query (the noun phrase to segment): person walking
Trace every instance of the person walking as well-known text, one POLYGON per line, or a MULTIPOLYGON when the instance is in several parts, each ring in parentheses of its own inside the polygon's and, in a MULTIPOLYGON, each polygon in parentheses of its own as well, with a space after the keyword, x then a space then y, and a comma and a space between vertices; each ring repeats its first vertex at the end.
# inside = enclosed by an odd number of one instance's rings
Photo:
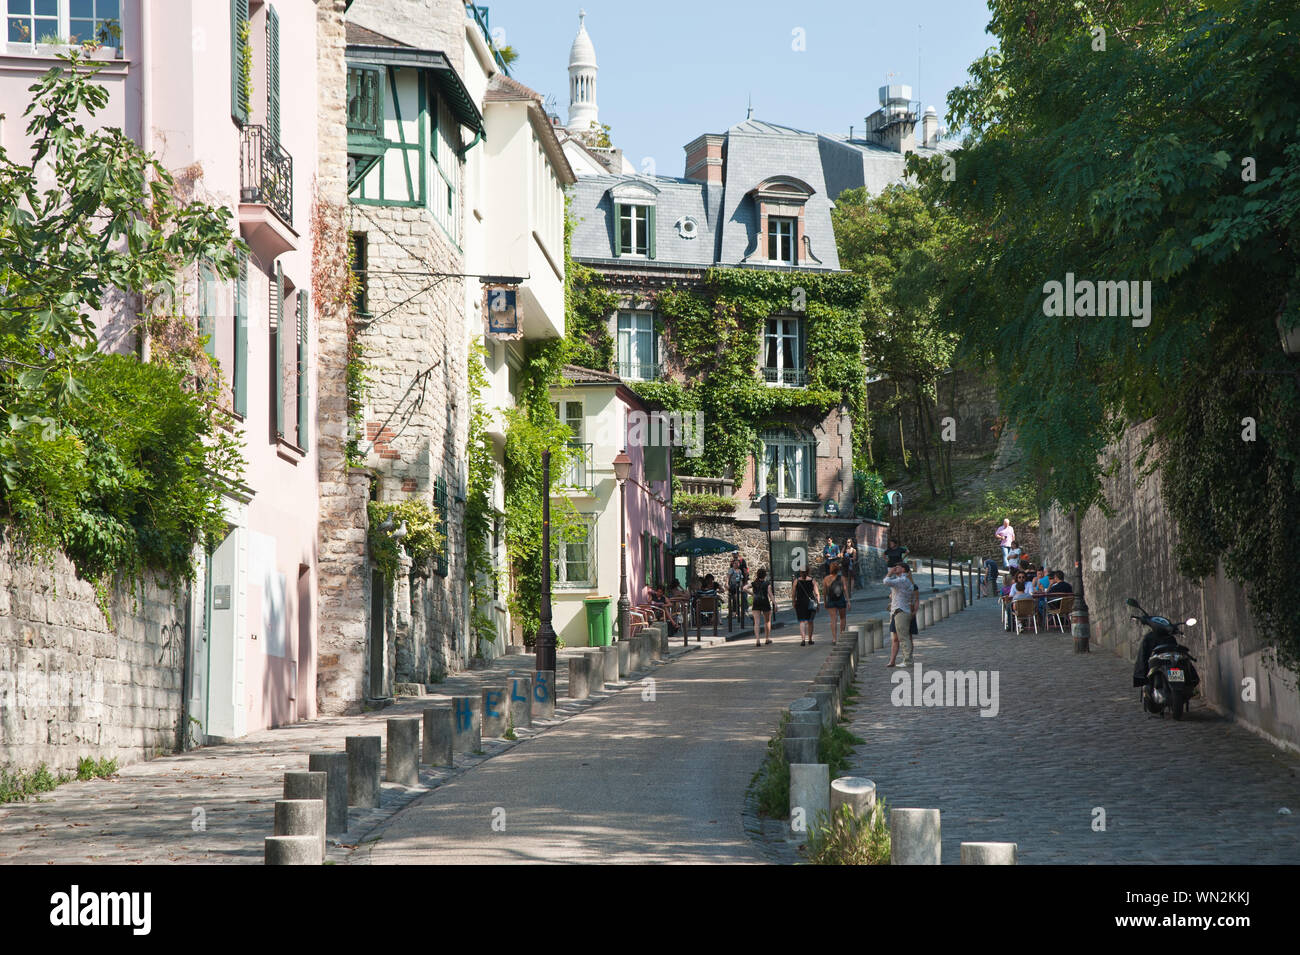
POLYGON ((1009 561, 1011 549, 1015 546, 1015 533, 1008 517, 1003 519, 1002 525, 995 532, 995 537, 1001 547, 1003 554, 1005 566, 1010 566, 1009 561))
POLYGON ((759 568, 752 584, 745 584, 744 589, 751 593, 753 598, 752 607, 757 648, 764 645, 759 639, 766 635, 766 645, 772 645, 771 635, 774 595, 771 582, 768 578, 766 568, 759 568))
POLYGON ((814 619, 820 599, 820 595, 817 583, 810 575, 807 567, 802 567, 794 584, 792 597, 796 618, 799 623, 801 639, 801 646, 814 645, 813 634, 814 619))
POLYGON ((849 583, 850 594, 855 590, 858 583, 857 577, 859 567, 858 554, 854 539, 846 538, 843 551, 843 557, 844 563, 843 572, 849 583))
POLYGON ((890 546, 883 551, 887 566, 890 567, 903 563, 908 552, 908 548, 900 544, 897 538, 890 537, 888 542, 890 546))
POLYGON ((915 585, 908 575, 908 567, 904 564, 897 564, 890 567, 883 581, 884 585, 890 588, 890 612, 892 633, 891 642, 891 654, 887 667, 895 667, 900 644, 904 647, 902 665, 906 667, 911 666, 914 648, 911 629, 916 598, 915 585))
POLYGON ((737 553, 732 559, 727 574, 728 606, 728 616, 738 613, 743 628, 745 611, 743 594, 744 578, 744 572, 741 566, 741 559, 737 553))
POLYGON ((847 629, 846 614, 849 608, 848 581, 839 562, 832 562, 828 568, 828 572, 822 583, 826 590, 826 604, 829 614, 833 646, 837 641, 838 635, 847 629))

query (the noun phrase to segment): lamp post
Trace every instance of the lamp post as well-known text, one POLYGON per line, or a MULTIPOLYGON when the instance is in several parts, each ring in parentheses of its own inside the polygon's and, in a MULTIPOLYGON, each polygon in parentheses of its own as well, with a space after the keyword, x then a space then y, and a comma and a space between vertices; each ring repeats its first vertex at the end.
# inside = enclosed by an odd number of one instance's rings
POLYGON ((950 585, 952 581, 951 576, 953 555, 955 544, 955 540, 950 540, 949 543, 948 568, 948 584, 950 585))
POLYGON ((556 635, 552 625, 550 554, 550 450, 542 451, 542 564, 543 572, 539 614, 540 621, 536 644, 536 671, 554 673, 556 667, 556 635))
POLYGON ((1089 615, 1084 592, 1084 580, 1082 564, 1081 532, 1080 528, 1081 520, 1077 508, 1072 513, 1075 535, 1075 563, 1078 581, 1078 596, 1071 614, 1072 632, 1075 653, 1089 653, 1090 630, 1089 615))
POLYGON ((630 628, 630 604, 627 587, 626 538, 626 514, 625 483, 631 470, 631 460, 622 449, 613 461, 614 474, 619 486, 620 504, 620 592, 618 604, 620 636, 620 640, 628 639, 630 628))

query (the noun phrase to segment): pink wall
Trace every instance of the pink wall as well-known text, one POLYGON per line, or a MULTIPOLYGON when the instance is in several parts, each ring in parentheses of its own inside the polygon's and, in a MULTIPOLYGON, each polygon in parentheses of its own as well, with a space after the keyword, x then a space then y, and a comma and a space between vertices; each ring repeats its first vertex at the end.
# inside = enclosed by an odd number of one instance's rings
MULTIPOLYGON (((667 481, 645 482, 644 448, 627 438, 628 432, 625 427, 625 447, 632 464, 627 485, 627 539, 629 595, 634 605, 648 601, 641 541, 643 532, 657 537, 665 549, 671 542, 671 509, 668 503, 671 497, 671 470, 667 481)), ((619 386, 618 391, 618 402, 622 406, 625 422, 629 413, 636 411, 646 413, 647 409, 629 389, 619 386)), ((671 558, 664 552, 660 560, 665 578, 671 571, 671 558)))

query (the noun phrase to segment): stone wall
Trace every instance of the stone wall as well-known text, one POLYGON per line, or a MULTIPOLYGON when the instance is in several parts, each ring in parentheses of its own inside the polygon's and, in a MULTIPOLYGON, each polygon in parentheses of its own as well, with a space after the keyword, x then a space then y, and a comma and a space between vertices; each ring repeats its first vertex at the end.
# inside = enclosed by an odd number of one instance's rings
POLYGON ((0 533, 0 767, 25 771, 46 762, 52 770, 74 770, 80 757, 116 759, 121 765, 146 759, 162 751, 175 751, 182 738, 182 694, 186 617, 185 596, 148 583, 135 598, 120 587, 111 596, 112 628, 101 614, 91 585, 76 578, 72 563, 60 555, 51 566, 35 565, 15 557, 11 544, 0 533))
MULTIPOLYGON (((326 715, 355 711, 364 697, 370 579, 366 543, 369 479, 364 470, 347 468, 345 452, 351 429, 347 416, 347 308, 328 302, 318 291, 314 296, 319 321, 318 362, 318 430, 316 438, 320 471, 320 514, 318 560, 318 616, 319 644, 317 694, 319 711, 326 715)), ((346 78, 343 0, 324 0, 317 9, 319 143, 315 216, 336 219, 343 234, 349 222, 346 185, 346 78)), ((330 268, 323 256, 347 250, 321 250, 316 269, 330 268)))
MULTIPOLYGON (((1085 587, 1093 644, 1133 661, 1142 634, 1124 601, 1134 596, 1148 612, 1174 619, 1198 618, 1198 625, 1188 630, 1184 640, 1196 657, 1203 697, 1217 708, 1278 743, 1300 750, 1300 701, 1295 674, 1277 668, 1249 614, 1243 589, 1219 571, 1214 577, 1193 583, 1178 574, 1174 553, 1178 532, 1161 504, 1159 473, 1140 482, 1133 464, 1144 436, 1152 430, 1150 422, 1131 429, 1108 455, 1117 464, 1114 474, 1104 479, 1105 497, 1116 512, 1109 520, 1096 507, 1085 514, 1081 529, 1085 587), (1255 700, 1244 700, 1246 683, 1253 680, 1255 700)), ((1054 510, 1042 516, 1041 533, 1048 560, 1070 571, 1073 566, 1074 532, 1070 517, 1054 510)), ((1134 719, 1143 719, 1134 690, 1134 719)))
MULTIPOLYGON (((909 515, 905 506, 902 515, 892 519, 891 532, 912 554, 945 560, 949 552, 949 541, 956 542, 953 550, 954 560, 994 557, 1001 562, 1001 550, 994 537, 997 523, 973 524, 960 518, 923 515, 909 515)), ((1036 567, 1042 564, 1042 543, 1038 528, 1030 525, 1014 524, 1017 544, 1036 567)), ((1069 569, 1072 563, 1061 566, 1051 565, 1050 569, 1069 569)))
MULTIPOLYGON (((938 401, 933 411, 934 427, 942 429, 942 417, 954 418, 955 440, 951 450, 958 454, 984 454, 994 452, 998 445, 1000 413, 994 385, 980 374, 959 370, 945 375, 938 384, 938 401)), ((885 404, 896 400, 897 385, 887 378, 868 384, 868 408, 872 420, 873 450, 876 455, 894 459, 901 455, 900 441, 905 441, 908 452, 915 452, 920 442, 914 405, 905 399, 899 409, 884 411, 885 404), (902 435, 900 439, 899 412, 902 416, 902 435)))

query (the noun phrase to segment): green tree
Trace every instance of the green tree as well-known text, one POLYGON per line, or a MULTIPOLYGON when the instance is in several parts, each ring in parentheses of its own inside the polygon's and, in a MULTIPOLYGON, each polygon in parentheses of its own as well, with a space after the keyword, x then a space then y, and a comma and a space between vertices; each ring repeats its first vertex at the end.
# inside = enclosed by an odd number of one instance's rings
POLYGON ((1203 0, 1176 4, 1146 0, 1047 5, 1031 0, 991 0, 991 30, 1000 45, 971 66, 971 80, 949 95, 949 122, 970 132, 950 163, 912 161, 930 191, 970 228, 968 241, 947 260, 954 274, 943 310, 966 348, 995 368, 1004 410, 1047 495, 1068 509, 1102 503, 1100 451, 1131 423, 1155 416, 1158 425, 1149 465, 1161 467, 1166 503, 1178 524, 1180 569, 1193 579, 1212 572, 1219 560, 1246 588, 1260 632, 1275 638, 1283 662, 1300 662, 1300 606, 1294 599, 1289 544, 1300 521, 1300 394, 1293 361, 1279 347, 1279 331, 1295 328, 1300 307, 1300 75, 1300 10, 1292 0, 1203 0), (1065 282, 1067 274, 1094 282, 1151 282, 1150 311, 1132 318, 1089 314, 1048 317, 1044 305, 1049 281, 1065 282), (1246 418, 1259 422, 1256 441, 1241 440, 1246 418))

